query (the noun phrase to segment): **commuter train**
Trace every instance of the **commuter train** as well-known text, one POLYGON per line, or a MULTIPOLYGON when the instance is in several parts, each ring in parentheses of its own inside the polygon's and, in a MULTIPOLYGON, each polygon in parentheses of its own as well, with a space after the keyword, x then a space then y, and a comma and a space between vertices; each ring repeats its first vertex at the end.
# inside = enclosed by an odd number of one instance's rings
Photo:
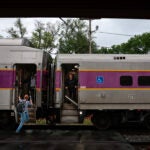
POLYGON ((12 127, 19 122, 19 117, 16 108, 19 96, 27 93, 31 94, 30 91, 29 79, 34 74, 36 82, 32 98, 34 103, 33 107, 29 108, 30 120, 28 124, 38 125, 36 121, 40 118, 46 118, 46 125, 59 125, 66 124, 64 125, 82 124, 85 117, 91 116, 90 117, 93 124, 100 129, 107 129, 112 125, 116 125, 127 122, 134 121, 143 123, 150 129, 150 55, 148 54, 143 55, 113 54, 57 54, 54 60, 47 52, 42 50, 33 48, 31 46, 27 39, 0 39, 0 122, 1 128, 8 128, 12 127), (71 98, 66 95, 65 84, 65 80, 70 72, 73 74, 77 81, 78 85, 75 98, 71 98))

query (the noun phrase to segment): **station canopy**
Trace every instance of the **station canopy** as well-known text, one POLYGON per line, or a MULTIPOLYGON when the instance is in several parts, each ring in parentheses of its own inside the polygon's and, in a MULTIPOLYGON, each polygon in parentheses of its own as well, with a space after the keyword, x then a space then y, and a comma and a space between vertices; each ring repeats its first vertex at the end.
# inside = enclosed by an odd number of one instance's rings
POLYGON ((102 18, 128 18, 135 19, 133 18, 145 19, 149 19, 150 17, 150 5, 148 0, 137 1, 133 0, 5 0, 0 2, 0 17, 56 17, 87 18, 95 19, 102 18))

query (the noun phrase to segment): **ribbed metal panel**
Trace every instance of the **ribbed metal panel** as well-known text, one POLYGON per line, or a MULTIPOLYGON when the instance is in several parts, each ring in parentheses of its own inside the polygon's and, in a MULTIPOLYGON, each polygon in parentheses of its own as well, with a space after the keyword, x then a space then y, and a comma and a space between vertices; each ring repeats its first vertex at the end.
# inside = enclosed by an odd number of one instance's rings
POLYGON ((16 39, 10 38, 4 38, 0 39, 0 45, 3 46, 30 46, 30 41, 24 38, 14 38, 16 39))

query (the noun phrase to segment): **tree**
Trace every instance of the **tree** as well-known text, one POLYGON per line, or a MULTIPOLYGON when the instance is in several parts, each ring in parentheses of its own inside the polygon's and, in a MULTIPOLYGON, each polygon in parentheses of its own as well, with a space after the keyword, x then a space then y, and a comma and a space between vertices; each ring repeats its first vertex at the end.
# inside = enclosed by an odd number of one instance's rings
POLYGON ((43 35, 43 46, 42 44, 43 48, 44 49, 48 51, 48 52, 52 52, 53 49, 57 47, 57 43, 55 43, 59 41, 55 41, 58 39, 58 35, 60 28, 60 24, 57 22, 55 25, 50 23, 49 21, 46 25, 45 31, 43 35))
POLYGON ((122 53, 126 53, 137 54, 144 54, 148 53, 148 52, 150 49, 150 33, 145 33, 141 35, 137 35, 130 39, 128 41, 126 44, 122 44, 121 51, 122 49, 122 53))
POLYGON ((24 28, 20 18, 18 19, 17 20, 15 23, 16 28, 17 27, 19 31, 18 31, 20 35, 21 38, 23 38, 26 33, 27 32, 25 26, 24 28))
POLYGON ((43 48, 41 46, 43 33, 44 31, 44 24, 42 22, 38 21, 36 21, 35 24, 35 30, 36 31, 32 32, 32 36, 31 41, 34 47, 37 48, 43 48))
POLYGON ((15 28, 13 27, 12 27, 8 29, 7 28, 7 33, 11 36, 9 37, 16 38, 23 38, 24 36, 27 32, 26 28, 24 27, 22 23, 20 18, 18 18, 14 24, 15 28))
POLYGON ((95 53, 108 54, 110 52, 109 48, 105 47, 101 47, 100 49, 95 52, 95 53))
POLYGON ((40 21, 36 21, 35 24, 35 30, 32 34, 31 43, 32 41, 33 47, 45 50, 49 52, 53 52, 52 51, 56 46, 55 42, 57 34, 58 34, 59 30, 59 26, 56 25, 55 27, 53 24, 49 23, 46 24, 46 26, 41 22, 40 21))
POLYGON ((113 54, 120 54, 118 53, 125 54, 145 54, 149 52, 150 50, 150 33, 145 33, 141 35, 136 35, 128 40, 127 43, 123 43, 119 45, 114 45, 110 48, 106 49, 108 50, 102 48, 97 51, 97 53, 113 54))
MULTIPOLYGON (((60 53, 88 53, 89 51, 89 46, 88 31, 88 27, 85 22, 85 21, 78 19, 66 19, 68 20, 64 21, 63 22, 61 25, 62 28, 61 29, 59 43, 59 48, 58 48, 60 53)), ((96 51, 97 47, 96 43, 93 40, 92 42, 92 51, 96 51)))
POLYGON ((17 32, 17 30, 16 32, 12 26, 11 28, 7 30, 7 33, 10 34, 11 37, 14 38, 19 38, 19 36, 17 32))

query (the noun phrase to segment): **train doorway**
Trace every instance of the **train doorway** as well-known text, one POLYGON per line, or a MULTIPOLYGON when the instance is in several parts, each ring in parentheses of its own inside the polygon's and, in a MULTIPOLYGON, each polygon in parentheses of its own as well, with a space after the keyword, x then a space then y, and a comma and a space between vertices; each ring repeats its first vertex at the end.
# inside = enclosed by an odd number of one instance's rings
POLYGON ((64 103, 70 103, 70 102, 75 104, 76 106, 78 103, 78 88, 79 74, 78 76, 79 70, 79 64, 63 64, 61 65, 62 69, 62 99, 64 103))
POLYGON ((36 65, 34 64, 16 64, 15 66, 14 64, 15 76, 15 98, 16 98, 15 100, 16 104, 18 100, 17 100, 19 96, 23 97, 26 93, 27 94, 32 97, 32 100, 35 105, 36 103, 36 65))

